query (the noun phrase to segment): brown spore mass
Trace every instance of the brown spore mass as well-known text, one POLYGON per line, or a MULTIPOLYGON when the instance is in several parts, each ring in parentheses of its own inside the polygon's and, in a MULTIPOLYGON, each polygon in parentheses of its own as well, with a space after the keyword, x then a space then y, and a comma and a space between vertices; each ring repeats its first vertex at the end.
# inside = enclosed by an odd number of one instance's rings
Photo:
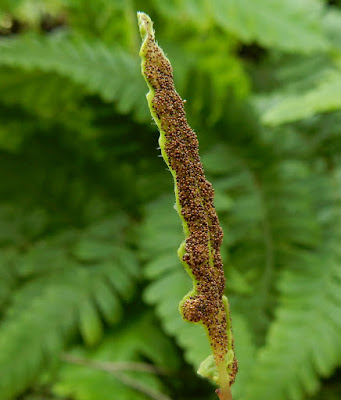
POLYGON ((188 230, 189 234, 185 241, 185 252, 182 258, 195 278, 195 290, 186 299, 182 305, 182 314, 185 320, 196 323, 201 322, 207 330, 216 362, 223 361, 227 352, 228 339, 227 332, 227 317, 222 298, 225 287, 225 277, 220 252, 220 248, 223 238, 223 234, 213 202, 214 192, 211 184, 206 180, 202 164, 200 159, 198 141, 195 133, 187 123, 183 100, 176 91, 174 85, 172 68, 169 61, 156 43, 152 34, 148 31, 142 48, 143 54, 143 71, 147 82, 155 94, 151 100, 151 106, 165 140, 163 149, 167 156, 166 161, 175 174, 178 199, 180 206, 179 212, 188 230))

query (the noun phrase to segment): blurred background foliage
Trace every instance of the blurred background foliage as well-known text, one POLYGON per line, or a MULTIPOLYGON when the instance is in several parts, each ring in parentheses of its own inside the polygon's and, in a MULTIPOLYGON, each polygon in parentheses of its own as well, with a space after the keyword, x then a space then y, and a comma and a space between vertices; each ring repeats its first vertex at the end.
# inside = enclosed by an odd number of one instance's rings
POLYGON ((0 6, 0 326, 0 400, 216 399, 212 386, 195 375, 196 367, 210 352, 201 328, 182 322, 177 305, 192 284, 177 259, 176 250, 183 239, 180 222, 173 208, 172 179, 159 155, 156 130, 147 108, 145 97, 147 88, 140 74, 139 45, 136 10, 147 12, 155 22, 158 39, 174 66, 177 89, 185 100, 189 121, 198 134, 206 173, 216 189, 216 207, 225 232, 223 250, 240 372, 233 388, 235 400, 266 400, 341 399, 341 389, 341 1, 310 0, 0 0, 0 6))

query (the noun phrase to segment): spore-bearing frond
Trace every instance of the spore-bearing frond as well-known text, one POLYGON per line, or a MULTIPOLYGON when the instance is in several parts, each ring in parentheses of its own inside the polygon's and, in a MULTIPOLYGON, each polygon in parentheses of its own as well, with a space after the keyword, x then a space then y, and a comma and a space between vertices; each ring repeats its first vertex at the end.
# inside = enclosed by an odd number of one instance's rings
MULTIPOLYGON (((186 237, 185 241, 180 247, 178 253, 187 271, 193 280, 193 290, 184 297, 180 304, 180 310, 184 319, 191 322, 203 324, 206 329, 210 342, 216 365, 226 362, 228 350, 233 350, 232 334, 229 341, 228 326, 230 327, 230 317, 224 302, 225 277, 220 252, 220 248, 223 238, 223 234, 213 202, 214 194, 212 186, 205 177, 203 167, 200 159, 198 140, 195 133, 187 123, 183 100, 175 90, 171 64, 159 46, 155 42, 152 22, 146 14, 138 13, 140 31, 143 41, 140 52, 142 60, 142 72, 150 89, 147 97, 151 113, 160 131, 159 141, 162 154, 174 178, 177 210, 182 220, 186 237)), ((233 383, 237 367, 235 356, 229 366, 229 384, 233 383)))

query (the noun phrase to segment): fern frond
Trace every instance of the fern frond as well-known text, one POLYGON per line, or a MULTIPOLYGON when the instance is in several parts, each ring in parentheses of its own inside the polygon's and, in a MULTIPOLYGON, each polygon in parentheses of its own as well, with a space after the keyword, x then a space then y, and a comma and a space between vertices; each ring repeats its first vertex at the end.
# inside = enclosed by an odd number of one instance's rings
POLYGON ((294 51, 306 53, 313 51, 320 51, 328 48, 328 42, 325 34, 319 22, 322 11, 319 1, 303 1, 297 2, 290 0, 283 1, 273 0, 263 0, 251 3, 247 1, 233 0, 214 0, 212 3, 214 17, 219 24, 228 31, 235 34, 242 40, 249 43, 255 41, 267 47, 273 47, 288 51, 294 51))
POLYGON ((15 109, 17 113, 22 112, 27 113, 27 122, 12 120, 11 128, 6 125, 4 116, 2 120, 3 139, 0 131, 0 146, 11 151, 19 150, 29 137, 39 135, 40 131, 35 128, 36 118, 40 118, 40 126, 51 132, 54 127, 62 125, 62 131, 69 131, 78 136, 78 141, 96 137, 99 129, 92 124, 94 112, 84 101, 86 93, 80 85, 75 84, 69 79, 53 73, 47 73, 40 71, 28 71, 5 67, 0 69, 0 85, 2 89, 0 96, 0 103, 8 108, 15 109), (33 130, 30 125, 34 126, 33 130))
POLYGON ((251 400, 258 400, 270 397, 279 399, 302 399, 305 393, 313 394, 319 386, 319 375, 328 376, 339 363, 340 355, 339 339, 340 335, 340 299, 335 298, 335 293, 340 293, 339 266, 340 261, 330 260, 327 254, 320 258, 307 254, 302 254, 301 260, 296 256, 292 263, 300 262, 301 274, 296 271, 286 271, 283 275, 280 286, 283 294, 281 306, 276 314, 277 318, 270 330, 267 344, 258 354, 255 371, 245 396, 251 400), (321 276, 321 265, 323 265, 324 271, 321 276), (310 293, 313 286, 314 292, 310 293))
POLYGON ((51 240, 51 243, 47 240, 34 246, 21 257, 17 256, 14 260, 18 277, 26 282, 12 295, 12 301, 4 314, 0 330, 0 367, 2 371, 2 378, 0 382, 0 399, 8 400, 28 387, 46 365, 56 358, 72 334, 78 329, 87 345, 92 345, 98 342, 102 334, 103 318, 110 324, 117 322, 122 316, 122 301, 130 299, 134 292, 138 271, 138 266, 135 258, 125 243, 125 237, 122 233, 122 229, 127 229, 127 220, 121 216, 109 218, 103 222, 98 223, 81 232, 67 233, 51 240), (92 246, 84 253, 84 247, 92 241, 92 246), (115 249, 111 249, 112 241, 117 237, 115 249), (20 359, 21 363, 12 363, 13 358, 20 359))
POLYGON ((302 399, 306 393, 313 394, 319 386, 319 376, 328 376, 340 362, 341 349, 340 345, 341 325, 341 275, 340 271, 341 257, 339 245, 341 239, 340 222, 340 169, 331 175, 331 182, 318 189, 322 192, 317 197, 324 198, 326 209, 322 211, 324 222, 325 234, 320 247, 314 251, 294 249, 290 250, 291 262, 283 272, 278 285, 280 292, 280 305, 276 313, 276 318, 270 329, 266 344, 258 353, 251 381, 244 395, 251 400, 258 400, 266 398, 287 399, 293 400, 302 399))
POLYGON ((101 42, 90 43, 84 40, 73 41, 62 35, 56 35, 51 37, 33 36, 5 39, 0 40, 0 65, 20 68, 30 71, 42 71, 46 73, 53 72, 70 79, 77 84, 81 85, 88 93, 97 94, 106 102, 115 102, 117 109, 120 113, 127 113, 132 112, 140 120, 148 119, 147 108, 143 101, 143 84, 139 78, 139 67, 138 60, 122 50, 118 49, 110 49, 101 42))
POLYGON ((193 289, 186 294, 180 303, 179 310, 185 321, 202 325, 205 329, 212 353, 200 366, 198 373, 203 376, 211 378, 220 386, 217 392, 220 398, 226 400, 231 398, 230 386, 234 383, 239 364, 235 357, 229 303, 224 293, 226 280, 220 252, 223 236, 214 204, 214 192, 211 184, 206 180, 199 154, 198 140, 195 133, 188 124, 183 103, 174 86, 172 65, 156 42, 153 27, 153 23, 148 15, 138 11, 137 16, 142 42, 140 50, 142 73, 149 89, 147 100, 151 114, 160 132, 159 143, 162 155, 173 177, 176 203, 175 207, 182 222, 185 238, 178 250, 178 255, 186 271, 193 281, 193 289))
POLYGON ((246 43, 257 42, 266 47, 272 47, 287 51, 295 51, 305 53, 316 51, 326 50, 329 46, 328 40, 321 23, 322 7, 318 1, 305 1, 296 2, 292 0, 281 1, 275 0, 263 0, 251 3, 246 0, 214 0, 210 2, 202 1, 191 1, 184 4, 173 0, 166 3, 155 1, 155 7, 166 17, 182 15, 182 21, 197 23, 205 27, 210 26, 212 17, 218 25, 228 32, 233 34, 246 43))
POLYGON ((341 72, 333 71, 325 75, 315 87, 301 94, 289 95, 280 96, 274 105, 273 105, 262 115, 263 123, 274 126, 310 117, 317 113, 330 112, 336 110, 341 109, 341 72))
MULTIPOLYGON (((62 119, 60 114, 70 114, 77 110, 77 103, 83 98, 85 94, 80 85, 75 85, 72 81, 54 73, 45 73, 37 70, 29 72, 24 70, 19 70, 15 68, 0 68, 0 82, 1 88, 0 101, 5 104, 12 105, 19 105, 41 117, 46 118, 55 118, 62 119)), ((88 119, 83 108, 84 118, 88 119)))
POLYGON ((109 362, 113 364, 121 362, 141 362, 147 359, 157 367, 161 367, 168 371, 176 367, 178 361, 172 344, 162 333, 151 316, 146 314, 141 317, 136 317, 134 321, 127 323, 121 328, 107 333, 104 339, 96 349, 90 351, 79 348, 74 349, 71 353, 90 361, 89 366, 69 365, 62 366, 57 382, 52 390, 59 396, 71 397, 76 400, 114 400, 118 399, 122 400, 139 399, 144 400, 148 398, 148 391, 155 394, 155 398, 167 398, 161 394, 164 389, 158 376, 141 372, 132 372, 126 370, 109 373, 91 368, 91 361, 109 362), (139 383, 143 387, 147 389, 144 393, 129 385, 122 376, 139 383))

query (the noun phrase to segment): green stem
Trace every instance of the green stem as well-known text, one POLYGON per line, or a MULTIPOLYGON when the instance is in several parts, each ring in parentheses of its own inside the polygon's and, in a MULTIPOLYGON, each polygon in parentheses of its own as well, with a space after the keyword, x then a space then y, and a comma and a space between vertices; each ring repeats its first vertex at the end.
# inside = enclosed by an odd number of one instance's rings
POLYGON ((226 367, 225 362, 219 362, 217 366, 218 373, 220 386, 217 393, 220 400, 232 400, 232 396, 230 388, 230 381, 228 376, 226 367))

